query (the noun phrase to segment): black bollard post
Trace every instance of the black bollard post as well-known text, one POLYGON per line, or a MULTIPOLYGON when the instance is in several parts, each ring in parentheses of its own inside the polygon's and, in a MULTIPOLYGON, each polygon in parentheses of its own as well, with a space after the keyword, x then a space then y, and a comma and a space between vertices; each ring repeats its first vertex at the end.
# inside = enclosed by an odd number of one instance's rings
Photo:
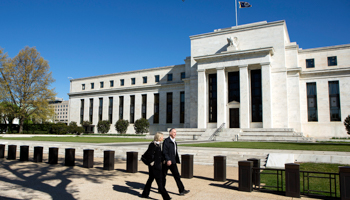
POLYGON ((35 146, 34 149, 34 156, 33 161, 36 162, 42 162, 43 158, 43 147, 41 146, 35 146))
POLYGON ((127 152, 127 172, 134 173, 136 173, 138 169, 138 152, 127 152))
POLYGON ((84 152, 83 155, 83 167, 88 168, 93 168, 94 158, 93 160, 94 156, 94 150, 92 149, 84 149, 83 152, 84 152))
POLYGON ((16 155, 17 145, 8 145, 8 158, 6 159, 10 160, 14 160, 16 159, 16 155))
POLYGON ((240 161, 238 162, 239 168, 239 191, 241 191, 252 192, 253 188, 252 179, 252 173, 253 161, 240 161))
POLYGON ((0 144, 0 158, 4 158, 5 149, 5 145, 4 144, 0 144))
POLYGON ((48 161, 49 159, 48 163, 51 164, 57 164, 58 162, 58 152, 59 148, 57 147, 49 147, 49 156, 48 161))
POLYGON ((65 166, 75 166, 75 149, 73 148, 66 148, 65 151, 65 166))
POLYGON ((342 166, 340 167, 339 168, 339 174, 340 190, 340 194, 341 200, 350 200, 350 167, 346 166, 342 166))
POLYGON ((214 156, 214 181, 226 181, 226 156, 214 156))
POLYGON ((286 192, 286 196, 300 198, 300 168, 299 164, 290 163, 286 163, 285 166, 285 180, 286 192))
POLYGON ((181 178, 189 178, 189 179, 193 178, 193 155, 187 154, 181 156, 181 178))
MULTIPOLYGON (((254 187, 258 187, 260 184, 260 170, 253 170, 252 172, 252 176, 253 184, 256 186, 254 187)), ((252 158, 251 159, 247 159, 247 161, 252 161, 253 163, 253 168, 260 168, 260 159, 252 158)))
POLYGON ((29 146, 27 145, 23 145, 21 146, 20 147, 20 161, 28 161, 29 159, 29 146))
POLYGON ((103 169, 106 170, 114 170, 114 159, 115 151, 111 150, 105 150, 104 153, 104 165, 103 169))

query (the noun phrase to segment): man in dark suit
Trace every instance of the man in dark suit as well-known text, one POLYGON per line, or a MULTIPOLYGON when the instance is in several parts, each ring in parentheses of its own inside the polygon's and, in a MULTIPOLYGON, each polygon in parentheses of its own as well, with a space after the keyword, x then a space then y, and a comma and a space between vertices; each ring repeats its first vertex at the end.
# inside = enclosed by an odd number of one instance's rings
POLYGON ((163 152, 165 163, 164 163, 162 168, 163 174, 163 185, 165 188, 166 182, 166 176, 169 168, 175 180, 179 190, 180 195, 184 195, 190 192, 189 190, 185 190, 184 186, 180 178, 180 175, 177 167, 177 163, 180 163, 180 161, 177 148, 177 144, 175 141, 176 133, 176 129, 172 128, 171 128, 169 132, 169 137, 164 140, 163 145, 163 152))

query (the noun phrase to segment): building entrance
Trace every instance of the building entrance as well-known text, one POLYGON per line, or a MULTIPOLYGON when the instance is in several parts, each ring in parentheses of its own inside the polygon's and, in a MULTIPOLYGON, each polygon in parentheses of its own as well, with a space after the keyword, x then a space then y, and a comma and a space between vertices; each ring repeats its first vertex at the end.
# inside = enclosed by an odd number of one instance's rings
POLYGON ((239 128, 239 108, 230 108, 229 113, 229 128, 239 128))

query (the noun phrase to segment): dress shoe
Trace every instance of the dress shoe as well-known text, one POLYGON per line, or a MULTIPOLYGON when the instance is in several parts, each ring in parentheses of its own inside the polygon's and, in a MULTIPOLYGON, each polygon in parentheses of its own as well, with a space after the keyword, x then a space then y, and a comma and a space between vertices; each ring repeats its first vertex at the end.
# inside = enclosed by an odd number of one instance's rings
POLYGON ((190 192, 190 190, 185 190, 179 194, 181 195, 182 196, 190 192))

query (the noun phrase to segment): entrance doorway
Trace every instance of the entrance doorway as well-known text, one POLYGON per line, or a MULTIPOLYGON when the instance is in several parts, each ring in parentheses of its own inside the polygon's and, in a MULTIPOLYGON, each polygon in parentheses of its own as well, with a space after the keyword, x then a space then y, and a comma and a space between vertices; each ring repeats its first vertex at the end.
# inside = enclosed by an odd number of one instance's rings
POLYGON ((228 128, 239 128, 239 108, 230 108, 229 111, 229 122, 230 122, 229 126, 231 126, 228 128))

